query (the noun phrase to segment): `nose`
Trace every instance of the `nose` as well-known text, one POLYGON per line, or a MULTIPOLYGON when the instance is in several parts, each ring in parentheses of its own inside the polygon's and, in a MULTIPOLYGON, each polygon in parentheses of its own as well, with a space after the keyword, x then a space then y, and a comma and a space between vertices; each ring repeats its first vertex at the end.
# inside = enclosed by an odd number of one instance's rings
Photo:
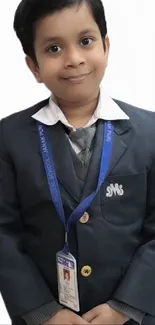
POLYGON ((65 58, 64 63, 64 67, 67 68, 73 67, 76 68, 80 65, 84 65, 85 63, 85 59, 83 54, 81 50, 75 49, 71 49, 71 50, 67 52, 65 58))

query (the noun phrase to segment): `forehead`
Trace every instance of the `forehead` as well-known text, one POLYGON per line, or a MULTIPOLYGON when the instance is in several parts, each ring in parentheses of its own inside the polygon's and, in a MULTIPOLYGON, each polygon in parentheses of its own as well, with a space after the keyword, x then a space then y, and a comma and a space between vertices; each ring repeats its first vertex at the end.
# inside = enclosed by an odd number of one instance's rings
POLYGON ((41 42, 45 39, 51 38, 57 36, 63 39, 70 37, 74 37, 75 35, 80 34, 81 31, 86 30, 91 30, 97 33, 99 32, 99 28, 94 19, 90 9, 86 4, 82 4, 80 7, 76 5, 72 7, 66 8, 60 11, 53 14, 49 15, 42 19, 36 22, 35 26, 35 30, 36 42, 38 41, 41 42))

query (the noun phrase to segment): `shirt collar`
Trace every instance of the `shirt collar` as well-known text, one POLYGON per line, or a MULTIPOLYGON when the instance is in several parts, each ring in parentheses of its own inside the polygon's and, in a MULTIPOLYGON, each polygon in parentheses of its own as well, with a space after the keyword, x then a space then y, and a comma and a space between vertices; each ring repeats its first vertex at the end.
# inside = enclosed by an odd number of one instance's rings
MULTIPOLYGON (((107 93, 104 89, 103 86, 100 86, 100 95, 98 104, 96 109, 92 117, 86 126, 88 127, 94 123, 99 119, 107 120, 111 121, 118 120, 128 120, 129 118, 121 109, 116 103, 107 93)), ((34 119, 46 125, 54 125, 59 121, 60 121, 67 126, 72 128, 72 127, 67 120, 65 116, 57 104, 55 96, 52 94, 49 100, 49 103, 32 116, 34 119)))

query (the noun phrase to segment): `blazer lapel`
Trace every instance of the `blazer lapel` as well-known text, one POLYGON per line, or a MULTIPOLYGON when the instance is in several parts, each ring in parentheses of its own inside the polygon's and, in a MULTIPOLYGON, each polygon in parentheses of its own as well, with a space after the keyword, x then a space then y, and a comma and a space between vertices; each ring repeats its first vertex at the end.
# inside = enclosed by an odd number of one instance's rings
MULTIPOLYGON (((67 138, 64 130, 62 125, 59 121, 56 125, 50 126, 45 126, 47 135, 51 150, 57 177, 63 186, 74 199, 75 201, 79 202, 80 198, 81 192, 80 186, 77 181, 77 178, 73 164, 70 152, 70 144, 67 138)), ((35 121, 35 127, 33 127, 32 131, 36 133, 39 136, 37 133, 37 126, 35 121)), ((39 146, 39 154, 42 160, 41 152, 39 146)))
POLYGON ((104 122, 101 120, 99 120, 97 124, 96 137, 95 135, 94 145, 94 149, 92 155, 88 172, 85 182, 81 199, 82 200, 96 190, 98 179, 100 165, 100 161, 102 148, 103 137, 104 131, 104 122))
MULTIPOLYGON (((132 130, 131 125, 129 120, 121 120, 117 121, 113 122, 114 127, 113 140, 111 156, 108 169, 107 171, 106 178, 110 174, 125 152, 129 146, 132 136, 132 130)), ((81 199, 81 200, 88 196, 89 195, 94 191, 96 191, 99 174, 102 148, 104 133, 104 122, 101 120, 99 120, 96 134, 94 146, 94 150, 92 156, 87 177, 86 180, 85 185, 81 199)))
POLYGON ((51 127, 46 127, 49 140, 51 148, 53 158, 56 172, 56 174, 59 180, 72 197, 79 203, 81 192, 80 186, 77 181, 77 177, 75 171, 70 151, 70 144, 67 138, 63 127, 61 123, 59 121, 57 124, 51 127))
POLYGON ((130 120, 118 120, 120 121, 115 121, 113 122, 114 126, 113 142, 112 149, 111 158, 108 169, 107 174, 108 177, 116 165, 122 157, 129 146, 130 145, 133 134, 131 125, 130 120))

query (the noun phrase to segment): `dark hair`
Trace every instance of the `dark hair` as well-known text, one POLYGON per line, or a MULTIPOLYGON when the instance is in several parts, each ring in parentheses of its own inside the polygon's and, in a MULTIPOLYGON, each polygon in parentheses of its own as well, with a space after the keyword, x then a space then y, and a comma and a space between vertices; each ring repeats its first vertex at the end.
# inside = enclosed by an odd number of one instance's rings
POLYGON ((34 49, 35 31, 34 25, 36 21, 47 16, 48 15, 64 9, 64 8, 73 6, 77 4, 81 5, 85 2, 89 7, 98 26, 100 30, 103 41, 104 47, 105 48, 104 40, 107 33, 107 27, 103 5, 101 0, 22 0, 18 6, 15 13, 14 22, 14 30, 22 45, 24 53, 32 58, 37 63, 34 49))

